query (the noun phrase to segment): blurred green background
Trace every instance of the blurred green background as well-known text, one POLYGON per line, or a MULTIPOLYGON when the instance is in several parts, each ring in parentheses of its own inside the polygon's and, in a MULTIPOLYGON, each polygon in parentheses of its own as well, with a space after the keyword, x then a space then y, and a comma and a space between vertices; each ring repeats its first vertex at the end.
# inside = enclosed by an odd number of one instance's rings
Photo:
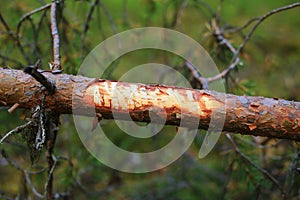
MULTIPOLYGON (((54 174, 54 192, 67 194, 70 199, 211 199, 283 199, 282 190, 286 193, 285 199, 300 199, 300 174, 297 170, 300 166, 300 145, 292 141, 257 138, 249 136, 231 135, 240 151, 236 152, 231 142, 223 134, 212 152, 203 159, 198 159, 198 151, 203 141, 204 131, 200 130, 193 144, 183 156, 169 166, 158 171, 144 174, 132 174, 115 171, 103 165, 90 155, 82 144, 74 127, 72 116, 63 115, 55 149, 55 156, 65 156, 66 160, 60 160, 54 174), (277 181, 271 180, 271 176, 277 181)), ((253 17, 261 16, 274 9, 297 1, 259 1, 225 0, 221 1, 179 0, 105 0, 99 1, 67 0, 60 3, 57 19, 61 43, 61 57, 64 73, 75 74, 86 55, 103 40, 117 33, 134 28, 150 26, 170 28, 181 32, 196 40, 204 47, 214 60, 220 71, 227 68, 233 55, 223 46, 218 45, 212 33, 211 20, 217 16, 221 27, 240 27, 253 17), (95 2, 99 3, 94 8, 85 36, 83 35, 92 6, 95 2)), ((242 95, 255 95, 300 101, 300 19, 300 7, 278 13, 265 20, 258 28, 241 54, 242 64, 235 69, 226 80, 227 92, 242 95)), ((0 66, 18 69, 33 63, 40 57, 44 69, 48 69, 48 62, 52 60, 52 41, 50 29, 49 10, 36 13, 22 23, 19 33, 19 38, 30 61, 24 58, 11 35, 16 32, 19 21, 23 15, 51 1, 32 0, 1 0, 0 12, 11 32, 0 21, 0 66)), ((141 50, 122 57, 111 66, 104 78, 119 80, 121 75, 135 66, 150 62, 161 63, 176 67, 180 66, 181 59, 169 53, 156 50, 141 50)), ((175 127, 167 127, 165 133, 142 141, 128 136, 119 129, 113 121, 104 121, 103 125, 112 141, 127 150, 145 151, 164 146, 171 140, 176 132, 175 127)), ((5 151, 9 159, 24 169, 35 171, 42 170, 46 165, 44 149, 37 157, 32 166, 30 159, 30 151, 22 134, 8 138, 7 143, 1 144, 0 149, 5 151)), ((14 167, 2 156, 0 160, 0 196, 13 198, 24 193, 26 187, 32 200, 34 195, 21 172, 14 167)), ((17 126, 26 123, 20 119, 24 115, 22 109, 9 115, 6 108, 0 108, 0 135, 3 135, 17 126)), ((47 177, 46 171, 30 175, 33 185, 42 193, 47 177)), ((252 26, 250 26, 243 31, 224 35, 237 48, 252 26)), ((186 77, 190 78, 189 70, 179 69, 186 77)))

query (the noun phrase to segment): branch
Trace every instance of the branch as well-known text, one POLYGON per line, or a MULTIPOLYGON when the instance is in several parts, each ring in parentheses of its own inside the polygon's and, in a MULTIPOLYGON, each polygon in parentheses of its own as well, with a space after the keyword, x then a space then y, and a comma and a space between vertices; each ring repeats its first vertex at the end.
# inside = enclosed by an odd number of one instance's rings
POLYGON ((35 172, 29 171, 24 169, 15 162, 9 158, 5 151, 6 150, 1 149, 1 154, 4 159, 12 166, 16 169, 23 173, 25 176, 26 183, 30 186, 31 190, 35 196, 41 199, 45 197, 42 195, 37 191, 30 178, 30 174, 38 174, 43 172, 45 170, 41 170, 37 172, 35 172))
POLYGON ((17 60, 12 58, 10 58, 6 56, 0 54, 0 59, 1 57, 3 61, 2 62, 3 65, 5 62, 5 61, 9 61, 13 63, 18 66, 23 66, 23 64, 17 60))
POLYGON ((46 78, 42 73, 38 71, 37 67, 33 66, 29 66, 23 69, 24 72, 29 74, 33 77, 44 86, 51 95, 55 93, 56 87, 53 81, 49 79, 46 78))
POLYGON ((6 22, 0 12, 0 20, 3 25, 5 28, 7 32, 16 43, 18 47, 21 52, 21 53, 28 64, 32 63, 31 62, 22 45, 19 39, 19 35, 17 33, 16 35, 14 34, 13 33, 6 22))
POLYGON ((277 180, 266 170, 262 168, 256 164, 246 155, 240 150, 235 142, 232 137, 228 134, 225 135, 232 144, 235 152, 240 155, 243 160, 248 164, 254 167, 255 168, 271 181, 277 188, 281 191, 282 195, 287 195, 284 193, 286 193, 281 186, 277 180))
POLYGON ((59 115, 57 115, 53 113, 48 113, 47 120, 48 129, 47 138, 47 147, 46 156, 48 164, 48 179, 46 183, 45 188, 46 195, 48 199, 52 199, 53 194, 53 182, 54 170, 57 164, 57 159, 53 154, 54 147, 56 138, 59 128, 58 129, 59 119, 59 115))
POLYGON ((287 10, 295 8, 299 6, 300 6, 300 2, 298 2, 286 6, 274 9, 260 17, 256 17, 248 21, 245 25, 240 28, 236 29, 231 29, 223 31, 224 30, 221 31, 218 25, 217 21, 213 21, 213 26, 215 30, 214 34, 217 38, 219 42, 226 45, 229 50, 233 53, 233 57, 231 61, 229 66, 223 71, 219 74, 213 77, 207 78, 207 82, 212 82, 225 77, 237 66, 240 60, 239 57, 240 52, 241 52, 254 33, 257 27, 265 20, 269 17, 277 13, 287 10), (237 49, 236 50, 229 41, 224 37, 224 33, 229 33, 241 30, 249 26, 253 21, 257 21, 246 36, 242 43, 241 43, 237 49))
MULTIPOLYGON (((224 108, 226 115, 223 131, 236 133, 274 138, 279 138, 292 139, 296 141, 300 141, 300 102, 296 102, 279 99, 259 97, 241 96, 220 93, 215 91, 188 89, 170 86, 156 85, 150 85, 102 80, 93 79, 80 76, 61 74, 54 75, 50 73, 44 72, 43 74, 48 78, 55 81, 57 90, 53 96, 46 96, 45 103, 45 108, 59 114, 70 114, 75 110, 77 114, 95 116, 95 113, 89 113, 90 108, 94 110, 105 119, 113 119, 113 110, 117 119, 124 119, 123 117, 128 111, 133 121, 150 122, 150 113, 153 108, 164 109, 166 113, 166 125, 180 126, 181 110, 186 109, 189 113, 187 117, 191 119, 189 123, 196 119, 200 122, 198 128, 204 129, 208 129, 210 121, 212 117, 212 112, 224 108), (177 99, 181 99, 184 105, 193 105, 183 107, 174 100, 174 95, 170 95, 170 93, 176 94, 177 99), (122 98, 112 99, 116 90, 123 94, 122 98), (118 101, 112 105, 114 101, 118 101)), ((30 109, 41 102, 44 92, 41 86, 35 79, 19 70, 4 69, 0 68, 0 104, 10 106, 18 103, 20 108, 30 109)), ((189 127, 194 124, 185 124, 184 126, 189 127)), ((160 113, 156 114, 159 116, 165 116, 160 113)))
POLYGON ((1 144, 10 136, 12 135, 20 132, 27 127, 33 122, 31 121, 30 121, 25 124, 17 127, 6 134, 1 138, 0 143, 1 144))
POLYGON ((238 56, 238 55, 242 50, 250 39, 253 34, 258 26, 266 19, 274 14, 287 10, 292 9, 296 7, 300 6, 300 2, 296 2, 298 3, 295 3, 279 8, 273 10, 258 18, 258 20, 247 35, 246 36, 244 40, 237 50, 236 55, 235 53, 232 63, 238 56))
POLYGON ((20 29, 22 24, 25 20, 30 18, 31 16, 32 15, 38 12, 48 9, 51 5, 52 4, 47 4, 39 8, 33 10, 29 12, 22 16, 22 17, 18 23, 17 28, 16 35, 19 35, 20 29))
POLYGON ((84 45, 85 43, 84 42, 87 32, 89 28, 89 24, 92 18, 93 13, 95 9, 95 6, 97 6, 99 2, 99 0, 95 0, 92 4, 91 2, 91 6, 87 16, 86 20, 84 24, 83 29, 81 36, 81 58, 83 57, 84 45))
POLYGON ((193 76, 201 85, 201 89, 205 89, 207 90, 209 89, 207 81, 207 79, 202 76, 195 67, 196 66, 193 66, 190 62, 186 61, 185 64, 185 65, 191 72, 193 76))
POLYGON ((56 16, 56 12, 57 2, 54 0, 52 0, 51 7, 50 15, 51 27, 51 32, 53 40, 53 53, 54 59, 53 63, 50 63, 50 67, 52 71, 52 73, 60 73, 61 71, 60 51, 60 43, 58 31, 57 27, 56 16))

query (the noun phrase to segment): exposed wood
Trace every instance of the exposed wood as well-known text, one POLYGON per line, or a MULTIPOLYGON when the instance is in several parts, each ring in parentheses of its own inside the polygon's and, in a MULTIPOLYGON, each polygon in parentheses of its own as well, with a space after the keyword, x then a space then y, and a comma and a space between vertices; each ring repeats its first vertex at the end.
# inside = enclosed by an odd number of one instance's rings
MULTIPOLYGON (((54 95, 47 95, 45 103, 46 108, 56 112, 58 114, 73 114, 72 105, 77 114, 87 115, 96 114, 88 112, 93 108, 103 119, 113 119, 112 111, 118 114, 118 118, 122 119, 126 114, 128 109, 133 121, 150 122, 149 114, 155 107, 159 110, 164 109, 166 113, 166 124, 179 126, 180 122, 182 109, 186 112, 191 119, 191 123, 195 119, 200 122, 198 128, 207 129, 211 118, 212 111, 221 108, 225 108, 226 112, 226 116, 223 130, 230 132, 251 135, 256 135, 277 138, 281 138, 292 139, 300 142, 300 102, 296 102, 279 99, 259 97, 239 96, 211 91, 188 89, 169 86, 155 85, 150 85, 94 79, 78 76, 63 74, 54 75, 45 71, 44 75, 55 82, 57 91, 54 95), (112 98, 116 92, 120 94, 122 98, 112 98), (183 100, 184 102, 183 107, 175 98, 183 100)), ((30 109, 36 105, 41 103, 43 93, 47 94, 42 85, 33 78, 22 71, 0 68, 0 106, 11 106, 18 102, 20 108, 30 109)), ((164 115, 158 111, 157 116, 164 115)), ((191 126, 188 123, 183 126, 191 126)))

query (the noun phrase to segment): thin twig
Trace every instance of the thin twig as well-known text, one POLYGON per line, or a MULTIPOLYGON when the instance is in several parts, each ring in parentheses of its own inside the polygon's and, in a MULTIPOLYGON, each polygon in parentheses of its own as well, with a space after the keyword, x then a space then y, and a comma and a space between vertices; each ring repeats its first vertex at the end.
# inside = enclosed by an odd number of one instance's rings
POLYGON ((11 58, 8 57, 0 54, 0 58, 1 58, 6 61, 8 61, 14 63, 19 66, 23 66, 23 64, 19 61, 15 59, 11 58))
POLYGON ((44 5, 40 7, 29 12, 22 16, 18 24, 17 29, 18 30, 23 22, 24 21, 32 15, 36 13, 47 9, 50 8, 51 4, 51 3, 44 5))
MULTIPOLYGON (((252 36, 258 26, 266 19, 274 14, 290 9, 300 6, 300 2, 296 3, 290 5, 278 8, 275 9, 256 19, 256 18, 253 19, 249 22, 245 25, 243 26, 248 26, 248 23, 250 24, 253 21, 257 20, 257 21, 238 48, 235 51, 235 48, 229 46, 232 46, 225 38, 222 31, 214 33, 219 37, 223 37, 222 40, 226 45, 234 54, 230 64, 225 70, 213 77, 207 78, 208 82, 212 82, 219 79, 226 77, 230 72, 232 70, 237 66, 240 61, 239 56, 240 53, 243 49, 252 36)), ((217 27, 218 29, 218 26, 214 26, 217 27)))
POLYGON ((30 121, 25 124, 17 127, 6 134, 4 134, 6 135, 2 137, 0 141, 0 143, 1 145, 4 141, 6 139, 10 136, 17 133, 21 132, 22 130, 26 128, 32 123, 34 122, 30 121))
MULTIPOLYGON (((210 11, 208 12, 212 15, 211 16, 215 18, 217 15, 217 14, 214 10, 209 4, 202 0, 196 0, 196 2, 200 4, 208 11, 210 11)), ((211 18, 210 16, 209 18, 211 18)))
POLYGON ((31 16, 32 15, 36 13, 47 9, 50 8, 51 4, 50 2, 49 4, 47 4, 39 8, 33 10, 29 12, 22 16, 19 22, 18 22, 16 34, 18 35, 22 24, 25 20, 30 18, 31 16))
POLYGON ((190 70, 193 75, 194 78, 198 80, 202 87, 202 89, 209 89, 208 84, 206 78, 204 78, 190 62, 186 61, 185 64, 189 70, 190 70))
POLYGON ((223 0, 219 0, 219 5, 218 6, 216 19, 219 23, 219 19, 221 19, 221 13, 223 4, 223 0))
POLYGON ((184 9, 187 7, 189 0, 185 0, 181 5, 177 14, 176 25, 176 26, 180 26, 181 25, 181 21, 184 9))
POLYGON ((58 159, 54 156, 53 152, 55 144, 57 133, 59 129, 58 127, 59 121, 59 115, 52 113, 48 113, 47 116, 48 133, 47 134, 47 145, 46 156, 48 164, 48 179, 45 186, 45 190, 47 198, 48 199, 52 199, 53 191, 53 173, 57 163, 58 159))
POLYGON ((232 70, 236 67, 239 62, 239 59, 234 59, 236 60, 232 63, 224 70, 220 73, 213 77, 207 78, 207 82, 213 82, 222 78, 225 78, 230 72, 232 70))
POLYGON ((1 149, 1 154, 4 159, 12 166, 18 170, 23 172, 24 171, 19 165, 9 158, 5 150, 3 149, 1 149))
POLYGON ((13 37, 14 40, 14 34, 11 30, 6 22, 0 12, 0 20, 4 26, 8 34, 13 37))
POLYGON ((0 20, 4 26, 6 30, 12 38, 16 43, 16 44, 19 48, 20 51, 27 63, 28 64, 32 63, 31 62, 22 45, 19 39, 18 33, 17 35, 11 33, 13 33, 9 27, 5 20, 1 14, 0 12, 0 20))
MULTIPOLYGON (((61 193, 57 193, 52 196, 55 196, 55 198, 60 199, 60 198, 65 199, 70 199, 66 197, 70 197, 70 196, 72 192, 75 188, 75 186, 77 186, 76 180, 73 176, 71 172, 69 179, 72 179, 73 181, 65 192, 61 193)), ((55 165, 57 165, 59 160, 63 160, 68 161, 68 167, 71 171, 73 168, 73 164, 69 158, 61 156, 57 156, 57 157, 52 158, 57 161, 56 162, 55 165)), ((52 171, 52 175, 54 171, 55 166, 51 168, 53 169, 52 171)))
POLYGON ((227 139, 231 142, 236 153, 238 153, 241 157, 244 160, 255 168, 259 171, 266 177, 281 191, 282 195, 284 195, 286 194, 284 190, 279 183, 277 179, 276 179, 266 170, 258 166, 242 152, 240 150, 235 142, 229 133, 226 133, 226 135, 227 139))
MULTIPOLYGON (((237 52, 237 51, 229 41, 224 37, 223 32, 224 31, 221 31, 219 27, 218 22, 217 20, 213 20, 212 23, 212 25, 214 29, 214 34, 217 39, 218 43, 221 45, 225 45, 233 54, 234 55, 238 55, 237 52)), ((231 63, 227 68, 220 73, 213 77, 207 78, 207 82, 213 82, 219 79, 224 78, 228 75, 230 71, 234 69, 240 61, 240 58, 238 57, 236 57, 235 62, 231 63)))
POLYGON ((39 193, 36 189, 31 181, 29 174, 30 173, 23 173, 25 174, 25 178, 27 183, 30 187, 35 196, 39 197, 40 198, 44 198, 45 196, 39 193))
POLYGON ((31 47, 32 45, 33 47, 30 52, 30 54, 35 53, 36 53, 37 45, 37 39, 36 41, 37 35, 36 28, 34 23, 32 19, 32 18, 29 17, 27 20, 28 20, 31 26, 31 29, 33 33, 33 39, 34 37, 33 41, 34 42, 26 45, 31 47))
MULTIPOLYGON (((33 174, 37 172, 33 172, 22 169, 19 165, 12 160, 10 159, 9 158, 5 151, 2 148, 1 153, 2 157, 11 165, 15 168, 23 173, 24 173, 27 184, 29 185, 31 189, 34 194, 35 195, 40 198, 44 198, 44 196, 38 192, 31 181, 29 174, 33 174)), ((39 171, 42 172, 43 172, 43 170, 39 171)))
POLYGON ((275 9, 267 13, 261 17, 259 17, 259 19, 250 31, 246 36, 244 40, 237 50, 237 51, 232 60, 232 64, 238 56, 238 55, 250 39, 256 29, 264 20, 273 15, 280 12, 287 10, 292 9, 296 7, 300 6, 300 2, 292 4, 286 6, 275 9))
POLYGON ((84 39, 85 41, 86 34, 89 28, 89 24, 92 18, 93 13, 95 9, 95 6, 98 5, 99 1, 100 0, 95 0, 91 5, 89 12, 87 16, 86 23, 85 21, 81 37, 81 57, 83 57, 84 43, 84 39))
POLYGON ((295 155, 293 159, 290 164, 288 172, 285 178, 286 186, 286 188, 288 192, 288 194, 291 194, 292 192, 293 187, 295 183, 295 179, 297 175, 297 165, 299 165, 300 163, 300 149, 296 149, 295 155))
POLYGON ((237 32, 242 30, 246 28, 254 22, 260 19, 258 18, 260 17, 255 17, 251 19, 250 19, 247 23, 240 27, 232 28, 225 30, 224 29, 224 33, 229 33, 227 34, 237 32))
POLYGON ((53 180, 53 176, 54 170, 57 164, 57 160, 51 151, 50 155, 47 155, 48 165, 48 178, 47 180, 44 189, 45 187, 45 192, 44 196, 47 196, 48 199, 51 199, 52 197, 53 180))
POLYGON ((103 1, 99 0, 99 2, 98 2, 100 6, 104 12, 104 13, 109 21, 109 22, 114 33, 115 34, 117 34, 117 29, 115 23, 114 23, 112 18, 110 14, 105 6, 102 2, 103 1))
POLYGON ((129 26, 129 24, 127 12, 127 6, 126 8, 127 4, 128 1, 127 0, 123 0, 122 9, 122 15, 123 25, 127 27, 129 26))
POLYGON ((44 10, 44 11, 41 17, 40 18, 39 23, 38 21, 37 29, 36 30, 38 36, 41 29, 43 20, 46 16, 47 12, 47 10, 44 10))
MULTIPOLYGON (((30 63, 30 60, 27 54, 26 54, 24 49, 20 41, 19 36, 20 29, 23 22, 27 19, 29 20, 32 27, 33 32, 34 36, 35 39, 37 36, 36 30, 33 22, 30 17, 30 16, 36 12, 41 11, 39 10, 45 9, 44 6, 40 8, 30 12, 24 15, 18 23, 16 33, 15 35, 11 32, 9 27, 0 13, 0 19, 6 29, 10 34, 9 35, 16 41, 17 45, 19 48, 21 52, 28 64, 30 63)), ((35 41, 35 45, 36 47, 36 43, 35 41)))
MULTIPOLYGON (((113 21, 112 17, 109 12, 105 6, 102 2, 103 1, 99 0, 99 6, 101 7, 109 22, 114 34, 117 34, 117 29, 115 23, 113 21)), ((118 65, 120 63, 120 59, 116 59, 112 65, 112 67, 110 67, 107 71, 106 76, 107 78, 110 77, 113 71, 118 65)), ((119 37, 117 37, 117 42, 119 49, 121 46, 121 45, 119 37)))
POLYGON ((38 39, 40 34, 39 34, 41 30, 42 24, 43 21, 47 14, 47 11, 49 10, 44 10, 44 11, 41 17, 40 18, 38 24, 37 22, 36 35, 35 39, 36 45, 36 49, 37 57, 40 58, 41 58, 41 50, 39 46, 38 39))

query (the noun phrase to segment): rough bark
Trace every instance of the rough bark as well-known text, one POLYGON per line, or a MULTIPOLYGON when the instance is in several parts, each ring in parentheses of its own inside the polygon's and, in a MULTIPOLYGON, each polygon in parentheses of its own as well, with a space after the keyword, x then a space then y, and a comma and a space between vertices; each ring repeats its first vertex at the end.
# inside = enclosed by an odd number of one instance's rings
MULTIPOLYGON (((278 138, 292 139, 300 142, 300 102, 296 102, 279 99, 259 97, 239 96, 212 91, 198 90, 159 85, 150 85, 102 80, 93 79, 80 76, 61 74, 54 75, 50 73, 44 72, 43 74, 48 78, 55 81, 57 90, 54 95, 47 94, 45 104, 46 108, 51 110, 59 114, 69 114, 74 113, 84 115, 96 115, 91 110, 96 111, 98 117, 106 119, 110 119, 114 118, 123 119, 128 111, 133 121, 150 122, 150 112, 157 111, 156 116, 160 117, 165 114, 166 118, 165 124, 179 126, 182 117, 191 118, 190 122, 194 123, 196 118, 199 123, 198 128, 205 129, 209 127, 213 111, 217 111, 215 117, 225 112, 225 122, 223 127, 223 131, 251 135, 278 138), (181 112, 188 113, 185 117, 181 115, 181 112), (120 98, 114 98, 117 92, 120 98), (113 112, 117 114, 113 116, 113 112)), ((25 74, 23 71, 0 68, 0 106, 12 106, 16 103, 19 103, 19 108, 30 109, 41 103, 42 94, 47 92, 42 85, 29 75, 25 74)), ((191 126, 193 125, 185 122, 184 126, 191 126)))

